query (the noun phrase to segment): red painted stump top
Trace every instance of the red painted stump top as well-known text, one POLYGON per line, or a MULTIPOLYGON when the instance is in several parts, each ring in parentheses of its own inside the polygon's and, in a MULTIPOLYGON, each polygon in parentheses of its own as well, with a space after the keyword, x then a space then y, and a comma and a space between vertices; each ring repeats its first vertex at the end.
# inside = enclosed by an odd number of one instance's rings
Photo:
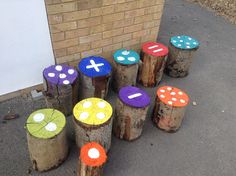
POLYGON ((168 47, 167 47, 164 45, 160 43, 152 42, 148 42, 144 44, 143 43, 142 50, 143 52, 153 56, 161 57, 162 56, 166 56, 168 53, 169 52, 168 47))
POLYGON ((88 166, 94 166, 94 167, 103 165, 106 161, 107 160, 107 156, 104 148, 99 144, 95 142, 91 142, 86 144, 81 148, 80 155, 81 161, 88 166))
POLYGON ((181 90, 177 88, 169 86, 162 86, 164 87, 160 87, 157 91, 157 95, 160 100, 164 103, 170 106, 177 107, 182 107, 187 106, 188 102, 189 102, 189 98, 187 94, 181 90))

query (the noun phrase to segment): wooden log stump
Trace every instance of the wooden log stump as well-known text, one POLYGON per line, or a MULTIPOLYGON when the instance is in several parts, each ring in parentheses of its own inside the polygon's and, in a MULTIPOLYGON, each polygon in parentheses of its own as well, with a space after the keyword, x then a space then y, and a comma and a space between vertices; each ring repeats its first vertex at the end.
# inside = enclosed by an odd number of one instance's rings
POLYGON ((85 144, 92 141, 96 142, 100 144, 108 151, 110 147, 111 143, 112 123, 112 108, 110 104, 104 100, 99 98, 89 98, 83 100, 76 104, 76 105, 73 110, 74 118, 74 123, 76 139, 77 146, 80 148, 81 147, 85 144))
POLYGON ((146 87, 151 87, 155 86, 160 83, 160 82, 162 78, 168 53, 168 48, 162 44, 161 43, 151 42, 147 42, 149 43, 145 43, 142 48, 142 55, 141 59, 142 63, 139 70, 139 74, 138 79, 141 84, 146 87))
POLYGON ((92 143, 88 143, 81 148, 80 153, 79 161, 78 163, 77 176, 102 176, 103 174, 103 167, 107 159, 107 157, 105 149, 99 144, 95 142, 90 142, 92 143))
POLYGON ((197 50, 199 46, 199 42, 195 39, 191 37, 187 36, 175 36, 170 39, 169 50, 169 55, 166 66, 165 73, 170 76, 175 78, 184 77, 188 75, 190 66, 191 66, 193 54, 197 50))
POLYGON ((119 94, 119 98, 118 98, 115 110, 115 114, 113 126, 113 132, 116 137, 130 141, 136 139, 141 135, 143 127, 147 114, 150 102, 150 98, 145 91, 142 90, 136 87, 131 86, 127 86, 120 89, 119 94))
POLYGON ((189 101, 189 98, 187 94, 181 90, 177 88, 169 86, 163 86, 165 87, 160 87, 157 91, 157 95, 155 104, 153 112, 153 120, 157 127, 165 131, 169 132, 173 132, 177 131, 180 127, 183 119, 184 117, 185 111, 189 101))
POLYGON ((91 97, 95 97, 105 99, 107 95, 112 72, 112 68, 109 62, 103 58, 98 56, 93 56, 86 58, 82 59, 78 65, 78 69, 80 74, 80 85, 81 83, 80 90, 80 99, 90 98, 91 97))
POLYGON ((57 110, 53 109, 42 109, 32 113, 27 120, 26 124, 27 136, 28 147, 31 161, 34 169, 41 172, 49 170, 58 166, 65 160, 68 154, 68 147, 66 131, 65 124, 66 126, 66 121, 65 117, 62 113, 57 110))
POLYGON ((122 50, 117 50, 114 55, 113 54, 115 68, 114 69, 114 74, 112 84, 113 90, 116 92, 118 92, 122 87, 130 85, 134 86, 136 85, 138 70, 140 61, 140 57, 138 53, 132 50, 120 49, 122 50))
POLYGON ((78 74, 76 70, 72 67, 65 65, 54 65, 44 69, 43 73, 44 81, 44 95, 46 102, 48 108, 51 108, 59 110, 67 116, 71 115, 72 113, 73 106, 78 102, 78 74))

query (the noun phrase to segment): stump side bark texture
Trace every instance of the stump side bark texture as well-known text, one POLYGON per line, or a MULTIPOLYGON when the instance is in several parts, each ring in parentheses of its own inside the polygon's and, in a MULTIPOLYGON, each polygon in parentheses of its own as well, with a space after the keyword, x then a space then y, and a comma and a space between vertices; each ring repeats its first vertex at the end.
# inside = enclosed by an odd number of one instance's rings
POLYGON ((40 139, 33 136, 28 133, 27 134, 28 147, 29 149, 31 162, 33 163, 33 168, 36 170, 41 172, 49 170, 59 166, 67 158, 68 152, 68 147, 66 131, 64 128, 61 133, 53 138, 49 139, 40 139))
POLYGON ((157 127, 167 132, 173 132, 177 131, 180 127, 186 110, 186 107, 175 107, 167 105, 161 101, 160 102, 159 98, 156 98, 156 102, 154 107, 153 116, 153 120, 157 127))
POLYGON ((162 79, 163 73, 165 66, 167 56, 159 56, 161 57, 154 56, 144 53, 143 52, 142 62, 139 72, 139 81, 143 86, 148 87, 153 87, 160 83, 161 79, 162 79))
POLYGON ((147 115, 148 107, 141 108, 137 108, 131 107, 126 105, 118 99, 117 101, 113 126, 113 132, 116 137, 130 141, 136 139, 141 135, 145 120, 147 115))
POLYGON ((54 109, 41 109, 32 113, 27 120, 26 124, 27 136, 27 140, 30 157, 34 169, 40 171, 46 171, 55 167, 61 164, 66 158, 68 154, 68 147, 66 129, 66 120, 64 115, 60 112, 54 109))
POLYGON ((79 148, 80 148, 84 145, 89 142, 96 142, 100 144, 104 147, 106 151, 109 151, 111 145, 111 141, 112 125, 113 120, 111 117, 106 123, 99 125, 95 126, 89 125, 84 124, 74 119, 74 125, 76 137, 76 143, 79 148))
POLYGON ((77 176, 102 176, 103 174, 103 166, 99 166, 93 167, 95 166, 89 166, 82 162, 80 158, 79 160, 78 169, 77 176))
POLYGON ((179 49, 170 44, 169 49, 169 55, 167 61, 165 72, 168 75, 172 77, 178 78, 187 76, 189 74, 189 70, 192 62, 192 58, 194 53, 196 50, 197 49, 187 50, 179 49))
POLYGON ((118 92, 121 88, 130 85, 134 86, 136 85, 137 77, 138 72, 139 64, 128 65, 124 65, 114 62, 115 67, 114 71, 113 82, 113 87, 114 91, 118 92))
POLYGON ((80 99, 90 98, 91 97, 95 97, 105 99, 107 96, 109 88, 111 76, 111 74, 104 76, 92 78, 82 74, 81 72, 80 83, 81 83, 80 92, 80 99))
POLYGON ((56 85, 49 82, 44 79, 44 85, 45 89, 44 95, 47 107, 56 109, 62 112, 67 116, 71 115, 72 113, 73 106, 78 102, 78 83, 77 79, 72 85, 56 85))

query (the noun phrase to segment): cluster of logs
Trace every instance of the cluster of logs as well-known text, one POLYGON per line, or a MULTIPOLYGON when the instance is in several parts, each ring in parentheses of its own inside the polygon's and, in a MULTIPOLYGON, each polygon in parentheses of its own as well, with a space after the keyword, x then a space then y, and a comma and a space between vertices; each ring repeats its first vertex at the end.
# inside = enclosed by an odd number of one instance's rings
MULTIPOLYGON (((41 109, 32 113, 28 118, 26 124, 29 153, 34 169, 40 171, 46 171, 55 167, 62 163, 66 158, 68 153, 68 145, 66 131, 66 116, 73 114, 73 121, 75 133, 76 144, 80 151, 80 155, 78 161, 78 168, 77 172, 78 176, 98 176, 102 175, 102 169, 107 159, 107 152, 110 150, 112 131, 116 137, 129 141, 134 140, 141 136, 142 131, 147 115, 151 100, 150 96, 143 90, 135 86, 137 81, 146 87, 153 87, 159 84, 162 78, 164 72, 173 77, 183 77, 188 75, 190 65, 193 52, 197 50, 199 44, 198 41, 188 36, 176 36, 171 38, 169 48, 160 43, 152 42, 145 43, 142 48, 141 56, 136 52, 132 50, 121 49, 114 53, 114 67, 104 58, 97 56, 93 56, 82 59, 78 65, 77 69, 66 65, 54 65, 46 68, 43 72, 45 90, 44 95, 48 109, 41 109), (115 105, 113 109, 111 104, 104 100, 106 98, 110 84, 112 81, 112 88, 119 94, 115 105)), ((168 132, 175 132, 180 128, 189 100, 188 95, 183 91, 177 88, 170 86, 162 86, 157 89, 156 98, 152 116, 152 119, 158 128, 168 132)))

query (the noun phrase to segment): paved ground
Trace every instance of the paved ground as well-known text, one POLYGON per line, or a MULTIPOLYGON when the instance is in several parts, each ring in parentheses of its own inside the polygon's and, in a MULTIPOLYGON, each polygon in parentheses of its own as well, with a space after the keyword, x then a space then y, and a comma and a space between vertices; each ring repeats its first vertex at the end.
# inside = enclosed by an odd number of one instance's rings
MULTIPOLYGON (((149 116, 146 122, 142 137, 131 143, 122 141, 113 137, 111 150, 109 154, 109 160, 104 171, 104 175, 111 176, 189 176, 234 176, 236 172, 235 162, 236 164, 236 112, 234 108, 236 107, 236 63, 235 59, 236 51, 236 26, 231 25, 221 17, 215 17, 213 13, 195 4, 191 4, 181 0, 167 0, 161 26, 159 41, 167 44, 170 36, 178 34, 187 34, 197 38, 201 43, 201 47, 195 55, 190 75, 182 79, 173 79, 165 76, 162 85, 171 85, 176 86, 185 90, 189 93, 192 101, 196 101, 198 105, 194 107, 191 103, 186 113, 186 117, 180 130, 174 134, 168 134, 161 131, 154 127, 149 116)), ((20 113, 21 117, 14 120, 5 122, 1 120, 0 127, 0 176, 23 176, 28 175, 28 170, 31 166, 28 155, 25 131, 23 127, 27 116, 35 109, 45 106, 43 100, 32 101, 30 97, 24 97, 5 102, 0 104, 0 115, 4 115, 8 112, 15 112, 20 113)), ((61 167, 52 171, 41 174, 34 172, 30 173, 33 175, 62 176, 69 175, 75 175, 77 155, 73 142, 71 152, 68 158, 61 167)), ((115 94, 111 93, 109 100, 113 103, 116 98, 115 94)), ((155 89, 146 89, 150 95, 154 95, 155 89)))

